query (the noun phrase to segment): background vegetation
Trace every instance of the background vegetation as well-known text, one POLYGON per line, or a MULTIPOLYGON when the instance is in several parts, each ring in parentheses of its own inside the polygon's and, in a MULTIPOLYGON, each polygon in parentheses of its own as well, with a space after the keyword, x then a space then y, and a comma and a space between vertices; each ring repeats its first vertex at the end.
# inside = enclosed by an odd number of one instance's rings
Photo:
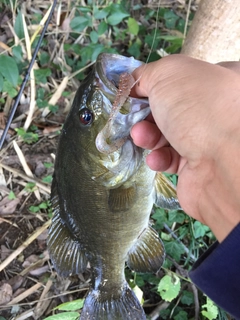
MULTIPOLYGON (((134 57, 144 62, 156 60, 167 54, 178 53, 197 6, 197 1, 173 0, 153 1, 70 1, 59 1, 37 56, 32 73, 22 96, 3 149, 0 153, 0 235, 1 253, 0 276, 0 320, 9 319, 77 319, 83 304, 83 300, 89 286, 90 276, 89 272, 70 279, 59 279, 51 266, 46 248, 47 227, 52 213, 49 202, 50 184, 52 179, 54 156, 58 136, 76 90, 100 52, 111 52, 134 57)), ((154 227, 159 233, 164 242, 167 254, 167 258, 159 274, 138 274, 126 269, 126 274, 128 281, 142 302, 149 319, 172 319, 176 320, 195 319, 231 319, 192 284, 188 277, 188 271, 201 254, 214 242, 214 238, 208 227, 190 218, 182 212, 174 211, 168 212, 159 208, 154 208, 152 216, 154 227)), ((0 0, 0 134, 4 127, 12 104, 17 94, 38 39, 51 2, 35 0, 30 1, 0 0)), ((172 176, 172 180, 175 184, 178 177, 172 176)))

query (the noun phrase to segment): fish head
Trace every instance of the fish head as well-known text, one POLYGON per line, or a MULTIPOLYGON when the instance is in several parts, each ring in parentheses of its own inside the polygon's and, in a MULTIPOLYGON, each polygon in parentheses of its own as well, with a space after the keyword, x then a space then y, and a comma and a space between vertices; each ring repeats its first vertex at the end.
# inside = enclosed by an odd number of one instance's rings
POLYGON ((132 73, 134 69, 143 64, 133 58, 124 57, 120 55, 104 53, 100 54, 92 71, 82 83, 76 94, 73 104, 63 129, 62 135, 69 135, 74 141, 74 148, 73 152, 80 156, 81 165, 85 167, 92 179, 109 188, 116 188, 122 184, 137 171, 140 164, 143 160, 144 150, 134 145, 130 135, 130 131, 133 125, 142 120, 149 114, 150 110, 148 100, 128 97, 113 119, 109 119, 112 111, 114 101, 118 91, 118 86, 120 75, 125 72, 132 73), (107 124, 110 124, 110 137, 111 141, 124 141, 108 153, 100 152, 97 143, 97 137, 107 124))

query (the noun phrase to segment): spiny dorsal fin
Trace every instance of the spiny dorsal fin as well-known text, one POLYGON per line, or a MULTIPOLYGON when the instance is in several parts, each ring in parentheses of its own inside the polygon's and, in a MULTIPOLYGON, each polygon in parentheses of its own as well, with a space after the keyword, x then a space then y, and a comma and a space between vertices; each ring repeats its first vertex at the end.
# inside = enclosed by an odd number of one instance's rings
POLYGON ((109 194, 109 202, 108 200, 110 210, 114 212, 128 210, 131 208, 134 203, 136 199, 136 187, 132 186, 128 188, 121 187, 114 189, 110 189, 109 194))
POLYGON ((83 272, 86 268, 87 264, 87 260, 84 252, 80 245, 80 243, 73 239, 67 227, 62 223, 59 211, 58 197, 56 195, 52 200, 52 204, 54 212, 54 216, 52 220, 52 223, 49 229, 48 242, 48 248, 51 259, 55 268, 59 275, 66 277, 72 274, 78 274, 83 272))
POLYGON ((148 226, 143 232, 138 239, 135 245, 129 250, 127 264, 133 271, 145 273, 148 272, 157 272, 163 264, 165 257, 165 252, 163 243, 160 239, 158 234, 155 230, 148 226))
POLYGON ((170 210, 174 210, 181 209, 181 207, 178 201, 177 196, 176 190, 175 186, 171 183, 169 179, 166 178, 163 173, 158 172, 156 175, 155 180, 155 204, 160 207, 166 209, 170 210))

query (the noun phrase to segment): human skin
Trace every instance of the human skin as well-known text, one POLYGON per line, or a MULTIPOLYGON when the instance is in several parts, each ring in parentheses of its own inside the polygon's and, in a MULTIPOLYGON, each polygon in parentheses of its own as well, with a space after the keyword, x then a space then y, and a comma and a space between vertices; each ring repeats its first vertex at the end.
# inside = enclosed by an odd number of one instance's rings
POLYGON ((150 168, 154 170, 178 174, 177 192, 180 204, 186 213, 210 227, 220 243, 240 221, 240 84, 240 63, 222 63, 222 65, 214 65, 182 55, 172 55, 158 61, 144 65, 134 71, 133 76, 139 80, 133 89, 132 95, 143 97, 148 97, 152 114, 145 120, 135 125, 132 129, 131 134, 135 144, 146 149, 152 150, 146 160, 150 168))

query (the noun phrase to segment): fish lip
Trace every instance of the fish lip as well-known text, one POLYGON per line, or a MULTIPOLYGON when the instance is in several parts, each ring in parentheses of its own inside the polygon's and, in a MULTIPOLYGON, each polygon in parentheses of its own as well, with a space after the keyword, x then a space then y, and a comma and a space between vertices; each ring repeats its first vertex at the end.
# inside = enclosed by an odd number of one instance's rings
POLYGON ((132 73, 135 69, 143 64, 144 63, 131 57, 127 57, 120 55, 116 54, 104 53, 100 53, 96 61, 96 71, 102 83, 109 91, 115 95, 117 92, 118 88, 114 85, 114 81, 118 85, 117 76, 118 76, 122 73, 126 72, 128 73, 132 73))
MULTIPOLYGON (((98 84, 99 88, 107 95, 112 103, 114 100, 118 91, 118 87, 117 87, 120 74, 125 72, 132 73, 135 69, 144 64, 144 63, 131 57, 126 57, 118 54, 104 53, 100 53, 97 59, 95 67, 96 75, 99 79, 98 84)), ((126 101, 124 105, 124 110, 126 114, 138 111, 149 107, 148 98, 141 98, 133 97, 129 96, 126 101)))

